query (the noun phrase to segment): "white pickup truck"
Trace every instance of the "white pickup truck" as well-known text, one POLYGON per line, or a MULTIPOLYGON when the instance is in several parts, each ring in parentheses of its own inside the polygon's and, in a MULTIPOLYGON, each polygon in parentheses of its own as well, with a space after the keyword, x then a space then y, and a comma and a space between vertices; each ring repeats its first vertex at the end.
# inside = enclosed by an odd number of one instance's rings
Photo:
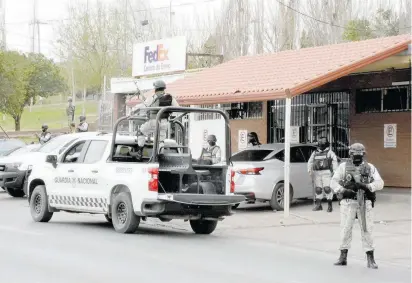
MULTIPOLYGON (((116 231, 122 233, 133 233, 138 228, 140 221, 154 216, 162 221, 177 219, 189 220, 194 233, 209 234, 215 230, 218 221, 232 214, 231 207, 245 200, 245 198, 234 194, 234 174, 230 165, 230 141, 226 147, 226 157, 220 164, 208 165, 197 164, 193 160, 189 148, 170 140, 159 141, 159 120, 165 112, 177 112, 185 114, 196 112, 212 112, 222 114, 228 122, 227 115, 222 111, 214 109, 171 107, 149 109, 159 111, 153 143, 148 138, 143 148, 143 158, 137 158, 135 154, 139 148, 136 136, 122 136, 116 134, 119 123, 143 118, 135 116, 121 118, 115 125, 114 133, 81 137, 60 155, 47 155, 46 161, 33 167, 28 182, 28 195, 32 218, 37 222, 48 222, 55 212, 62 211, 98 214, 104 214, 107 220, 112 223, 116 231)), ((172 126, 180 126, 182 133, 186 132, 179 120, 180 116, 169 120, 172 126)), ((229 126, 226 135, 230 137, 229 126)))

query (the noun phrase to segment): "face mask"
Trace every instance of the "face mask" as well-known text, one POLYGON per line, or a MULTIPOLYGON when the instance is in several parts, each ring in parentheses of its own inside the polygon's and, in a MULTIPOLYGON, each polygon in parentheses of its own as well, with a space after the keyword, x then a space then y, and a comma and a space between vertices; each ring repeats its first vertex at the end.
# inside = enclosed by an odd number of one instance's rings
POLYGON ((211 146, 215 146, 216 142, 212 141, 208 141, 208 144, 211 146))
POLYGON ((325 150, 327 148, 326 144, 320 144, 319 147, 321 150, 325 150))
POLYGON ((248 140, 249 143, 255 143, 256 141, 257 140, 253 137, 249 137, 248 140))
POLYGON ((363 160, 363 156, 361 155, 352 155, 352 160, 355 165, 359 165, 361 164, 363 160))

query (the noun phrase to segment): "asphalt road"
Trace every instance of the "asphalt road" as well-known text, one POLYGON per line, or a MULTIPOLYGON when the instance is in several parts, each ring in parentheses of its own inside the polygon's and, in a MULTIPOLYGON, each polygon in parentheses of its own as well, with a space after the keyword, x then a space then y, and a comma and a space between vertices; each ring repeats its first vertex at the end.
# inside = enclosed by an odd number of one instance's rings
POLYGON ((284 283, 329 282, 337 283, 360 282, 388 282, 392 283, 411 282, 411 271, 406 268, 381 264, 378 270, 367 269, 364 261, 351 260, 348 267, 336 267, 331 264, 337 259, 330 254, 299 248, 290 248, 259 240, 243 239, 232 236, 218 235, 200 236, 173 225, 173 221, 160 226, 155 223, 143 224, 137 234, 125 235, 116 233, 101 215, 90 216, 65 213, 56 213, 50 223, 34 223, 31 218, 26 199, 14 199, 0 191, 0 283, 52 283, 68 282, 72 283, 133 282, 225 283, 234 282, 284 283))

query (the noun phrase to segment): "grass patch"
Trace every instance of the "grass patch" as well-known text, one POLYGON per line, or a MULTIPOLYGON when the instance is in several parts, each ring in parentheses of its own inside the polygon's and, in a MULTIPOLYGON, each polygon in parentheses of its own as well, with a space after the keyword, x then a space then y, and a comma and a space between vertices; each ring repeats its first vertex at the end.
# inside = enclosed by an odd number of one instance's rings
MULTIPOLYGON (((60 103, 62 104, 44 105, 37 105, 32 107, 32 112, 29 111, 29 107, 26 107, 23 113, 21 123, 21 131, 28 130, 40 130, 43 123, 46 123, 49 127, 49 129, 59 129, 67 127, 67 120, 66 111, 67 103, 60 103)), ((98 111, 98 101, 87 101, 85 104, 85 114, 88 122, 93 123, 97 119, 98 111)), ((14 131, 14 121, 12 117, 0 114, 0 124, 6 131, 14 131)), ((76 103, 75 120, 75 124, 79 123, 78 117, 82 114, 83 106, 83 102, 76 103)))

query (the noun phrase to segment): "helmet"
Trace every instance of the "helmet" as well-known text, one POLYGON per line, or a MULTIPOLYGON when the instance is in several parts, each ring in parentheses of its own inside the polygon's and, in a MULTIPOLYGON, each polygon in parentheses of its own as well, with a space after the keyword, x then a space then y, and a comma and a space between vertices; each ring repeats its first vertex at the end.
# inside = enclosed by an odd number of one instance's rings
POLYGON ((216 142, 217 140, 216 136, 214 135, 208 135, 207 139, 208 143, 209 141, 216 142))
POLYGON ((157 90, 161 90, 166 89, 166 85, 164 81, 162 80, 158 80, 154 82, 153 85, 156 91, 157 90))
POLYGON ((359 155, 364 156, 366 152, 364 145, 360 143, 355 143, 351 145, 349 149, 349 154, 352 155, 359 155))
POLYGON ((86 120, 86 117, 85 116, 81 116, 79 117, 80 121, 81 122, 82 122, 86 120))

